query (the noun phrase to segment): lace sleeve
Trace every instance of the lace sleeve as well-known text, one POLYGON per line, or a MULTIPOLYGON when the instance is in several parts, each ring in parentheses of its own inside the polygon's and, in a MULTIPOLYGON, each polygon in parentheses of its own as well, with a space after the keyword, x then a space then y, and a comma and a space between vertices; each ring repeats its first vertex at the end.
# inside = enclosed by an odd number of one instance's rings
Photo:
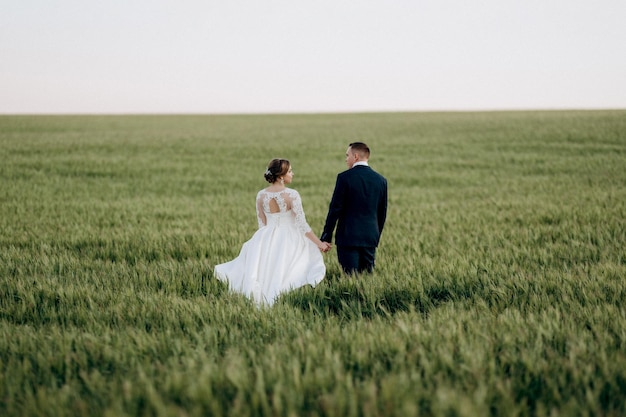
POLYGON ((304 212, 302 202, 300 196, 298 192, 292 189, 292 210, 294 214, 296 226, 303 234, 308 232, 312 230, 306 221, 305 213, 304 212))
POLYGON ((265 226, 267 221, 263 208, 263 198, 262 191, 259 191, 256 198, 256 211, 259 229, 265 226))

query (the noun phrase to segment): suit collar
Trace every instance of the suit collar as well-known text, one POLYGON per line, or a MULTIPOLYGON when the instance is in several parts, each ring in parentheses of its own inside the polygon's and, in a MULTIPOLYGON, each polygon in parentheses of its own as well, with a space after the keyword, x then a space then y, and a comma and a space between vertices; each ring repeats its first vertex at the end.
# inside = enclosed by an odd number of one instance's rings
POLYGON ((354 163, 352 167, 353 168, 359 166, 367 166, 365 167, 369 166, 368 162, 366 161, 359 161, 355 163, 354 163))

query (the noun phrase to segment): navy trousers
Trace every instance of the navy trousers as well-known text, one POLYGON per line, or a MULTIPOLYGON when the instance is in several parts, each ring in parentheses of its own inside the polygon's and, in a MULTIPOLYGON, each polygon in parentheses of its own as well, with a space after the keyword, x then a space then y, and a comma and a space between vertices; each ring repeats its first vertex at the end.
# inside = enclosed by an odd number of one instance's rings
POLYGON ((338 260, 345 273, 350 274, 366 272, 372 272, 374 268, 376 247, 339 246, 337 246, 337 252, 338 260))

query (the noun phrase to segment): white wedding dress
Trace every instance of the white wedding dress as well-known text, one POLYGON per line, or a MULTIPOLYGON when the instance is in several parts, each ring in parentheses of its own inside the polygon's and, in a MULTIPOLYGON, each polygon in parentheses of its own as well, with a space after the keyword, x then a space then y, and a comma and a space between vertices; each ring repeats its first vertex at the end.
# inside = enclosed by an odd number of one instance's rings
POLYGON ((251 298, 258 304, 272 305, 281 293, 306 285, 314 286, 323 280, 326 271, 324 261, 319 249, 305 234, 311 230, 306 221, 300 196, 296 190, 287 188, 279 192, 259 191, 256 200, 256 209, 259 227, 250 240, 244 243, 238 257, 227 263, 216 265, 214 269, 215 276, 220 280, 228 283, 230 289, 241 293, 251 298))

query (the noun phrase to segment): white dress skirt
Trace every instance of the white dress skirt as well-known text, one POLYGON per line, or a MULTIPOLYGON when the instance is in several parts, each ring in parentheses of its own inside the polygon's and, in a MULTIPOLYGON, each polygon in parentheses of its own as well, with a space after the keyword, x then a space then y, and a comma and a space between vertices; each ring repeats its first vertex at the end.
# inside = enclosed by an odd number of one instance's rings
POLYGON ((241 293, 249 297, 259 305, 272 305, 280 294, 307 285, 315 286, 324 279, 326 269, 320 249, 304 234, 312 229, 306 223, 299 194, 294 189, 286 189, 275 194, 262 189, 257 196, 257 215, 259 222, 259 227, 250 240, 244 243, 238 256, 231 261, 215 266, 214 271, 216 278, 228 283, 230 290, 241 293), (274 213, 270 212, 270 202, 273 198, 280 210, 274 213))

